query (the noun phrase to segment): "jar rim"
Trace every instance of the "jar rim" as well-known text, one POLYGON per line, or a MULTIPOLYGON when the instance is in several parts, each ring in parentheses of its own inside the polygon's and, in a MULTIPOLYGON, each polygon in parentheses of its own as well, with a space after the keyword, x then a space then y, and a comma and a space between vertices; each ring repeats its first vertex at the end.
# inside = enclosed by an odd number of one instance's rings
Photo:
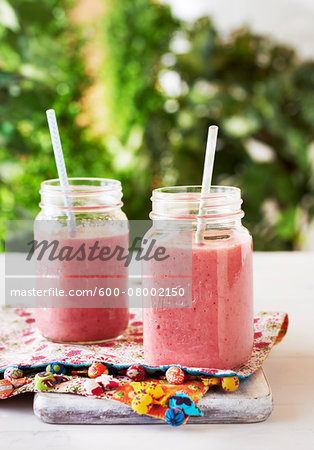
MULTIPOLYGON (((114 179, 104 178, 80 177, 75 177, 71 178, 68 178, 69 184, 69 193, 72 195, 92 194, 94 192, 108 192, 114 190, 122 190, 120 181, 114 179)), ((40 193, 63 193, 59 178, 52 179, 46 180, 41 183, 41 188, 40 193)))
MULTIPOLYGON (((174 201, 195 202, 196 200, 200 200, 200 196, 202 187, 201 185, 188 185, 184 186, 173 186, 158 188, 153 190, 151 200, 174 201)), ((236 200, 241 200, 241 192, 240 188, 233 186, 219 186, 215 185, 211 187, 210 193, 209 193, 202 197, 203 200, 212 200, 216 201, 221 199, 236 200)))
POLYGON ((242 218, 244 214, 241 208, 242 201, 240 188, 232 186, 211 186, 211 192, 201 197, 201 192, 202 186, 198 185, 190 186, 173 186, 160 188, 153 190, 151 199, 153 206, 150 216, 153 219, 182 219, 193 220, 204 219, 213 221, 232 220, 236 218, 242 218), (201 202, 203 211, 202 215, 198 215, 201 202))

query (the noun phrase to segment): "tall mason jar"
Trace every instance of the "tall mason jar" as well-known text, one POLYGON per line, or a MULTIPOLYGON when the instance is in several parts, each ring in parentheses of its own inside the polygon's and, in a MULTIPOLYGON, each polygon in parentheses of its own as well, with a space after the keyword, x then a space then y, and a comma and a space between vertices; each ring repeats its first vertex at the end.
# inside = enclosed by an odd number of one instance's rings
POLYGON ((143 283, 148 292, 168 283, 171 288, 168 292, 168 307, 160 307, 163 301, 143 308, 143 329, 145 361, 153 366, 176 364, 192 367, 229 369, 234 368, 246 362, 251 354, 253 343, 252 238, 247 229, 242 226, 241 221, 244 214, 241 208, 241 190, 235 187, 213 186, 204 202, 203 217, 198 216, 201 186, 176 186, 157 189, 152 192, 152 210, 150 217, 153 222, 152 227, 145 236, 149 240, 156 239, 156 245, 166 248, 169 257, 163 261, 150 260, 143 265, 143 283), (188 307, 177 307, 178 295, 185 282, 190 264, 190 291, 191 301, 188 307), (195 243, 195 233, 200 222, 204 229, 204 240, 200 243, 195 243), (183 274, 182 283, 177 278, 178 274, 183 274), (174 289, 174 279, 177 287, 174 289))
POLYGON ((37 263, 37 283, 44 288, 50 287, 51 298, 45 301, 45 307, 36 308, 36 324, 43 336, 55 342, 78 343, 91 343, 100 342, 120 336, 127 327, 129 318, 127 293, 127 269, 122 262, 114 258, 105 262, 105 258, 99 258, 100 250, 105 248, 108 252, 119 246, 127 250, 129 241, 127 217, 122 210, 122 194, 121 183, 116 180, 97 178, 70 178, 66 207, 64 196, 58 179, 44 181, 41 185, 41 211, 35 219, 34 238, 38 243, 48 242, 48 245, 57 242, 58 246, 53 254, 50 247, 37 263), (115 287, 120 294, 108 300, 108 286, 112 291, 115 287))

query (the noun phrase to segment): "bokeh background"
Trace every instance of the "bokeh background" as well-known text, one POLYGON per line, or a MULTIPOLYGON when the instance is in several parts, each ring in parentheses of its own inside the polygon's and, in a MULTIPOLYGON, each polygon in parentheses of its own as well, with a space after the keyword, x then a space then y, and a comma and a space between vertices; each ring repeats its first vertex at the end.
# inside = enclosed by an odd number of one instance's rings
POLYGON ((216 1, 90 0, 0 0, 0 234, 3 238, 5 219, 32 219, 38 212, 40 182, 57 176, 44 110, 54 108, 57 114, 69 176, 109 177, 121 180, 124 192, 125 211, 130 219, 146 219, 149 215, 151 190, 156 187, 179 184, 200 184, 208 123, 219 125, 219 138, 213 183, 239 186, 242 190, 246 215, 243 222, 253 233, 255 250, 289 250, 314 249, 314 54, 313 33, 307 34, 307 26, 312 28, 314 13, 307 1, 255 0, 234 2, 216 1))

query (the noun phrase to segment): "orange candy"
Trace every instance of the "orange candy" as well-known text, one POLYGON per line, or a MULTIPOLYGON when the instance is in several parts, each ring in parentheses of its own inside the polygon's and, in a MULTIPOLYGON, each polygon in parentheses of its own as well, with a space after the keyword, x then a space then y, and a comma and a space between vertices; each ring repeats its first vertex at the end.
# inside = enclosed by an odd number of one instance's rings
POLYGON ((108 369, 104 364, 100 363, 94 363, 89 367, 88 372, 88 376, 91 378, 96 378, 104 374, 108 375, 109 373, 108 369))
POLYGON ((166 378, 169 384, 182 384, 184 380, 184 374, 183 370, 178 367, 174 366, 171 366, 166 372, 166 378))

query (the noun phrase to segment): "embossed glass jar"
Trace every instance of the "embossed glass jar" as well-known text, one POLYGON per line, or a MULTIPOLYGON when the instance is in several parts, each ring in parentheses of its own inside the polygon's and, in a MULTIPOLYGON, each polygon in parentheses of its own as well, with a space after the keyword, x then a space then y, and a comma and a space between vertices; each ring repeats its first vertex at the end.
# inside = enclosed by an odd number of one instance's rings
MULTIPOLYGON (((187 274, 187 268, 191 262, 191 303, 189 307, 143 307, 144 343, 145 360, 153 366, 176 364, 192 367, 231 369, 245 362, 251 354, 253 342, 252 242, 251 234, 242 226, 241 221, 244 214, 241 208, 242 201, 240 189, 234 187, 214 186, 204 202, 204 216, 198 218, 201 186, 176 186, 154 190, 152 196, 152 212, 149 217, 154 221, 152 227, 145 236, 148 239, 156 239, 156 245, 164 245, 170 257, 163 262, 151 261, 145 268, 144 286, 148 289, 158 286, 168 278, 173 288, 173 278, 182 274, 182 282, 176 278, 178 290, 187 274), (203 244, 195 243, 195 234, 199 220, 205 227, 203 244)), ((168 300, 175 302, 177 298, 168 300)))
POLYGON ((67 196, 69 206, 65 206, 65 198, 58 179, 44 181, 41 185, 41 211, 36 218, 34 229, 35 238, 39 243, 46 239, 49 243, 57 239, 59 249, 71 248, 78 253, 80 248, 84 247, 85 258, 69 260, 56 259, 51 262, 46 255, 38 265, 39 273, 38 282, 48 286, 57 288, 65 293, 64 297, 51 298, 50 307, 36 308, 36 323, 43 336, 56 342, 81 343, 101 342, 119 336, 127 327, 129 315, 126 294, 121 293, 112 306, 104 307, 104 293, 107 286, 116 287, 122 292, 127 292, 127 268, 117 261, 110 261, 110 265, 105 266, 99 259, 87 257, 87 251, 93 246, 113 248, 118 245, 128 249, 128 226, 126 216, 122 210, 122 194, 121 183, 116 180, 97 178, 73 178, 69 180, 70 187, 67 196))

